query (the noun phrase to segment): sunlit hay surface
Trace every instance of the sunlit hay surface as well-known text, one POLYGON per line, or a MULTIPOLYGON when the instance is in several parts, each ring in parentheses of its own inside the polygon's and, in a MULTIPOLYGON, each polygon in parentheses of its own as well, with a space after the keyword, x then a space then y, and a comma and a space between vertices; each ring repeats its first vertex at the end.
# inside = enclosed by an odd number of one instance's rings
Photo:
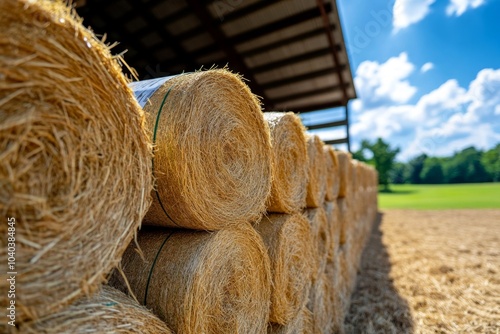
POLYGON ((316 250, 314 245, 312 232, 308 219, 302 214, 297 213, 292 215, 286 214, 271 214, 262 218, 255 226, 262 238, 268 250, 271 262, 272 281, 270 322, 285 325, 291 322, 298 314, 307 301, 311 282, 311 278, 314 265, 316 250))
MULTIPOLYGON (((122 254, 137 229, 148 207, 151 188, 151 148, 143 125, 144 117, 129 88, 116 58, 112 57, 108 48, 86 29, 62 1, 44 1, 5 0, 0 2, 0 212, 2 217, 14 217, 16 221, 16 323, 57 311, 80 296, 91 293, 105 280, 105 276, 120 260, 122 254)), ((0 261, 7 265, 7 220, 0 223, 0 261)), ((5 311, 8 302, 6 293, 1 293, 0 308, 5 311)), ((7 280, 1 279, 0 290, 7 291, 7 280)), ((1 311, 0 326, 5 325, 8 319, 1 311)))
POLYGON ((334 201, 338 196, 340 185, 340 178, 338 162, 337 156, 335 153, 334 148, 330 145, 324 145, 323 150, 325 155, 326 171, 326 186, 325 201, 334 201))
MULTIPOLYGON (((150 309, 176 333, 194 334, 239 333, 257 334, 265 332, 269 318, 271 291, 271 272, 268 254, 261 238, 249 223, 214 232, 164 229, 150 229, 141 231, 137 237, 144 259, 133 242, 124 254, 122 262, 123 271, 128 280, 132 291, 141 303, 150 309)), ((125 292, 128 288, 121 275, 115 271, 109 283, 125 292)))
POLYGON ((308 177, 308 160, 304 126, 303 126, 299 117, 293 113, 266 112, 264 117, 268 123, 271 132, 271 136, 273 156, 273 178, 271 192, 267 202, 267 212, 273 212, 292 213, 297 212, 306 206, 306 200, 308 177))
POLYGON ((155 316, 143 306, 139 304, 134 300, 123 293, 109 286, 103 286, 97 294, 88 298, 82 298, 70 306, 57 313, 49 315, 32 324, 21 327, 20 332, 31 334, 60 334, 65 333, 69 334, 88 333, 106 333, 169 334, 173 333, 166 324, 155 316))
POLYGON ((500 223, 500 210, 443 210, 439 211, 405 210, 385 210, 381 226, 376 226, 363 256, 363 261, 356 290, 353 295, 350 310, 346 320, 347 333, 497 333, 500 326, 500 223))
POLYGON ((317 135, 307 135, 307 147, 309 166, 309 171, 306 201, 307 207, 314 208, 319 207, 322 205, 325 198, 326 188, 326 167, 325 156, 323 150, 324 143, 321 140, 317 135))
POLYGON ((154 201, 146 216, 144 224, 205 230, 216 230, 232 225, 257 221, 265 210, 265 204, 271 188, 271 144, 269 128, 263 117, 258 100, 239 76, 223 68, 180 75, 164 83, 152 96, 144 108, 151 132, 156 134, 153 172, 156 179, 156 192, 152 194, 154 201))
POLYGON ((332 236, 329 227, 327 217, 325 210, 323 206, 318 208, 310 208, 305 210, 305 214, 309 221, 311 228, 313 239, 313 244, 316 248, 316 260, 315 258, 316 266, 314 271, 313 269, 313 280, 319 277, 324 271, 332 245, 332 236))

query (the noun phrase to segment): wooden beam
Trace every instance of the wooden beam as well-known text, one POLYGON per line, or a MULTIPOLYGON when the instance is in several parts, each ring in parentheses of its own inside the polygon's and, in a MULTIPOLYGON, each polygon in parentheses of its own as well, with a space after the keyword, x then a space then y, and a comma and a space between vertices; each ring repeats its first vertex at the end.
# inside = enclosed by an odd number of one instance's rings
POLYGON ((340 138, 342 139, 329 140, 325 141, 325 144, 332 145, 347 143, 348 145, 349 141, 348 138, 340 138))
POLYGON ((271 98, 273 104, 278 104, 300 98, 308 97, 322 94, 332 92, 332 93, 342 88, 338 85, 331 85, 326 87, 317 89, 313 89, 302 91, 299 93, 279 97, 275 98, 271 98))
POLYGON ((327 55, 331 52, 329 48, 315 50, 294 56, 287 58, 275 61, 251 68, 254 73, 260 73, 288 66, 304 61, 316 58, 327 55))
POLYGON ((245 77, 249 81, 248 84, 252 90, 253 93, 263 98, 265 104, 267 100, 265 92, 257 83, 252 72, 246 65, 244 61, 236 51, 233 44, 227 42, 227 38, 219 27, 212 24, 213 19, 206 7, 197 0, 186 0, 188 4, 193 10, 202 23, 205 29, 212 37, 219 46, 220 49, 224 51, 233 69, 237 71, 245 77))
POLYGON ((336 127, 343 126, 347 125, 347 120, 339 120, 341 121, 330 122, 328 123, 318 124, 307 126, 305 127, 309 130, 315 130, 320 129, 331 128, 336 127))
MULTIPOLYGON (((303 74, 286 78, 280 79, 262 84, 261 85, 264 90, 280 87, 299 82, 312 79, 317 78, 331 74, 336 68, 326 68, 328 69, 323 69, 316 71, 303 74)), ((345 68, 345 65, 341 65, 341 67, 345 68)))
MULTIPOLYGON (((168 43, 178 58, 182 60, 183 64, 186 65, 186 71, 191 71, 196 70, 199 66, 198 64, 192 57, 188 52, 186 52, 178 40, 172 36, 168 30, 164 26, 149 10, 144 10, 142 13, 142 17, 151 25, 156 32, 162 36, 164 43, 168 43)), ((140 8, 143 4, 141 0, 128 0, 135 8, 140 8)), ((147 52, 151 52, 148 49, 147 52)))
MULTIPOLYGON (((262 36, 270 32, 273 32, 284 29, 297 24, 316 18, 322 14, 318 8, 312 8, 312 9, 305 11, 299 13, 264 25, 248 31, 243 32, 229 38, 229 44, 236 45, 262 36)), ((323 9, 329 13, 331 10, 331 6, 328 2, 323 9)))
POLYGON ((331 100, 333 101, 314 104, 299 106, 294 107, 293 105, 291 106, 286 106, 286 108, 277 108, 281 110, 282 110, 286 109, 295 112, 299 112, 303 113, 321 110, 325 109, 341 107, 343 106, 342 101, 338 100, 331 100))
MULTIPOLYGON (((298 34, 294 36, 280 40, 281 41, 272 42, 256 48, 241 52, 242 56, 249 57, 257 55, 261 53, 271 51, 281 47, 289 45, 296 42, 305 40, 314 37, 324 34, 324 28, 318 28, 313 30, 298 34)), ((335 30, 335 25, 332 25, 331 28, 335 30)), ((337 46, 340 48, 340 45, 337 46)))

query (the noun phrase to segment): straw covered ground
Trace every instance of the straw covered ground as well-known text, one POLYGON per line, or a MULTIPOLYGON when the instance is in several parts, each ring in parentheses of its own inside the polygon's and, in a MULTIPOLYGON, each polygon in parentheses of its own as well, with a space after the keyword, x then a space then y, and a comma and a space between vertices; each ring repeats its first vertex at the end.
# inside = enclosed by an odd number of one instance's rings
POLYGON ((363 255, 362 266, 346 322, 346 333, 499 333, 500 324, 500 210, 453 210, 431 211, 405 210, 384 210, 382 221, 375 224, 371 237, 363 255))

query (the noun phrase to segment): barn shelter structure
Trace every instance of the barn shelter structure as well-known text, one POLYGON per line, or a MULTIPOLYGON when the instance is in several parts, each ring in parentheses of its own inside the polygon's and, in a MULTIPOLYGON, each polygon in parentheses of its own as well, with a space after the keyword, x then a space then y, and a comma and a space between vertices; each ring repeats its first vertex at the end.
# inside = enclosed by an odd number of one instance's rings
POLYGON ((312 111, 343 107, 343 109, 332 109, 331 117, 325 117, 313 123, 305 122, 309 130, 333 130, 337 137, 324 140, 328 145, 346 144, 350 151, 348 101, 357 98, 337 6, 335 0, 173 0, 81 0, 76 2, 77 11, 84 19, 84 25, 89 26, 98 34, 106 34, 106 41, 119 43, 114 52, 128 51, 123 55, 128 64, 136 70, 140 80, 193 71, 201 68, 222 67, 226 66, 244 76, 253 92, 261 97, 264 111, 291 111, 299 113, 303 116, 312 111))

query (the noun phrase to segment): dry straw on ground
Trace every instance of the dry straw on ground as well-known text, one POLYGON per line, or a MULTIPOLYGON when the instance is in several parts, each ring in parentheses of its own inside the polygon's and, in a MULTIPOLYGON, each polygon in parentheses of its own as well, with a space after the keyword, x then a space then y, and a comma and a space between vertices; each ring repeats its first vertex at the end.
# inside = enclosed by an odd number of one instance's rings
POLYGON ((498 307, 500 300, 500 254, 499 250, 500 234, 500 210, 483 209, 475 210, 454 209, 450 210, 384 210, 382 224, 376 224, 367 247, 363 255, 363 263, 346 322, 347 333, 498 333, 500 326, 500 311, 498 307))
POLYGON ((265 209, 265 202, 271 189, 271 146, 269 128, 262 115, 259 102, 239 76, 224 69, 218 69, 180 75, 164 83, 152 96, 144 108, 154 139, 155 151, 153 172, 156 179, 156 190, 153 194, 153 203, 145 218, 145 224, 208 230, 216 230, 231 225, 257 220, 265 209))
POLYGON ((30 334, 68 334, 91 333, 111 333, 168 334, 172 333, 165 323, 155 316, 143 306, 140 305, 134 300, 123 293, 109 286, 103 286, 97 294, 91 297, 79 300, 70 306, 57 313, 46 316, 35 323, 25 325, 20 327, 20 332, 30 334))
POLYGON ((340 179, 338 161, 334 149, 331 145, 324 145, 323 150, 324 150, 326 167, 326 186, 325 201, 331 201, 335 200, 338 196, 340 184, 340 179))
POLYGON ((316 248, 316 269, 313 273, 313 280, 320 276, 323 272, 325 268, 329 253, 332 246, 331 241, 332 243, 331 234, 328 225, 327 217, 325 211, 323 207, 317 208, 310 208, 305 210, 305 213, 308 218, 311 227, 313 238, 313 244, 316 248))
POLYGON ((307 188, 307 195, 306 199, 307 207, 320 207, 324 201, 326 190, 326 167, 325 156, 323 152, 323 146, 324 144, 318 136, 314 135, 307 135, 307 147, 309 166, 309 174, 307 188))
MULTIPOLYGON (((175 333, 195 334, 202 333, 212 334, 219 333, 260 333, 265 332, 269 318, 271 286, 271 278, 269 258, 262 240, 255 230, 248 223, 215 232, 185 230, 151 229, 143 231, 138 235, 138 243, 144 256, 143 260, 135 245, 131 244, 125 253, 122 262, 123 271, 129 282, 132 291, 141 303, 145 305, 169 325, 175 333)), ((119 273, 115 272, 109 284, 127 292, 127 287, 119 273)))
POLYGON ((271 299, 271 305, 270 322, 284 325, 296 318, 302 307, 306 303, 311 283, 311 277, 313 268, 310 264, 314 262, 313 254, 316 254, 313 244, 310 224, 305 216, 301 214, 272 214, 263 218, 255 227, 263 239, 268 250, 271 262, 271 269, 273 280, 271 299))
POLYGON ((273 153, 273 178, 271 192, 267 202, 267 212, 295 213, 306 206, 306 200, 308 176, 308 163, 307 148, 305 136, 305 130, 299 117, 291 112, 286 113, 271 112, 264 113, 264 117, 268 123, 271 133, 271 137, 273 153))
MULTIPOLYGON (((12 217, 16 219, 16 298, 16 319, 18 323, 57 311, 80 296, 95 291, 106 275, 120 260, 122 254, 138 227, 148 206, 151 187, 151 148, 143 126, 144 116, 127 85, 117 59, 111 56, 109 49, 81 24, 81 19, 75 17, 62 1, 44 1, 2 0, 0 4, 0 211, 1 217, 12 217)), ((1 223, 0 261, 7 265, 7 221, 1 223)), ((0 306, 4 311, 8 302, 6 293, 1 293, 0 306)), ((7 280, 1 279, 0 290, 7 291, 7 280)), ((1 311, 0 326, 9 320, 1 311)))
POLYGON ((350 190, 349 188, 350 172, 350 163, 351 157, 350 153, 345 152, 341 151, 335 151, 337 158, 339 169, 339 177, 340 181, 338 197, 341 198, 346 197, 350 190))

